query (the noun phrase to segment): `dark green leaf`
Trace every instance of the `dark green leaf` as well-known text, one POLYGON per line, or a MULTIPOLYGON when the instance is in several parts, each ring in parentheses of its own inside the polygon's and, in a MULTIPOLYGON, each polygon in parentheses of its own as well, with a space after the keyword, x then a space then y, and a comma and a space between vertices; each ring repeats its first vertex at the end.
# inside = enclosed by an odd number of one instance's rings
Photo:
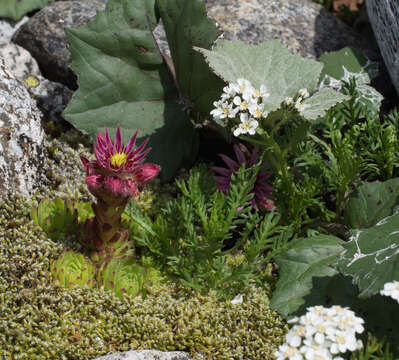
POLYGON ((105 11, 99 12, 95 20, 86 26, 67 29, 67 35, 73 59, 72 69, 78 74, 79 88, 62 115, 82 132, 87 133, 93 138, 107 125, 112 137, 118 124, 120 124, 125 144, 138 128, 139 130, 139 143, 149 135, 152 149, 147 159, 162 166, 162 178, 170 179, 177 169, 194 158, 197 152, 198 142, 194 129, 178 101, 178 93, 158 51, 151 32, 157 24, 154 0, 140 0, 132 2, 121 0, 110 0, 105 11))

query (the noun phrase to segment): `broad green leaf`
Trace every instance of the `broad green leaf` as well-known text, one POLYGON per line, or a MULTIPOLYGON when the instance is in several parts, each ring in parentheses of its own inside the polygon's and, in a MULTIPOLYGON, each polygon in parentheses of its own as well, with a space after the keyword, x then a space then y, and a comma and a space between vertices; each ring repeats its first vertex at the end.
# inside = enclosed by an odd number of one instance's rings
POLYGON ((383 98, 382 94, 381 94, 371 86, 364 84, 357 86, 357 90, 359 94, 358 101, 365 109, 367 109, 370 116, 378 116, 383 98))
POLYGON ((318 60, 325 64, 323 69, 321 78, 323 79, 325 75, 327 75, 335 79, 343 79, 350 74, 357 74, 357 84, 366 84, 370 83, 370 79, 375 77, 378 73, 378 64, 369 60, 357 49, 350 47, 346 47, 340 50, 323 54, 318 60))
POLYGON ((372 87, 367 85, 378 73, 378 64, 367 59, 359 50, 350 47, 346 47, 338 51, 327 53, 322 55, 319 60, 325 64, 322 73, 320 87, 329 87, 337 90, 341 89, 343 81, 348 82, 350 78, 356 78, 356 88, 359 94, 357 101, 363 105, 367 110, 368 115, 374 116, 378 115, 383 96, 372 87))
POLYGON ((340 257, 338 263, 338 267, 341 273, 352 276, 354 284, 358 285, 361 292, 359 296, 366 297, 376 294, 383 289, 385 283, 399 279, 399 215, 392 215, 381 220, 373 227, 366 229, 353 230, 353 234, 349 242, 344 244, 345 251, 340 257))
POLYGON ((149 135, 152 150, 146 159, 162 166, 162 177, 169 180, 178 168, 187 162, 192 161, 197 151, 198 140, 192 125, 178 101, 178 93, 176 89, 155 43, 151 32, 157 24, 155 9, 155 0, 138 0, 133 2, 124 0, 110 0, 104 12, 99 12, 95 19, 86 26, 67 29, 67 36, 73 60, 72 68, 78 76, 79 88, 62 115, 77 128, 94 139, 97 133, 104 130, 104 126, 108 127, 112 137, 118 124, 120 124, 124 143, 139 129, 139 143, 149 135))
POLYGON ((302 116, 309 120, 314 120, 325 115, 327 110, 339 103, 349 99, 349 97, 331 89, 323 88, 312 96, 306 99, 303 103, 303 108, 300 112, 302 116))
POLYGON ((213 20, 207 17, 205 5, 201 0, 157 0, 159 11, 164 25, 173 62, 179 90, 184 95, 189 105, 193 104, 195 109, 208 116, 212 109, 212 105, 219 97, 224 84, 209 68, 202 55, 193 50, 194 45, 208 50, 220 34, 213 20))
POLYGON ((293 241, 286 250, 275 258, 280 270, 280 276, 271 300, 270 306, 282 315, 287 316, 295 311, 305 303, 304 297, 310 293, 314 279, 320 277, 330 277, 338 273, 336 270, 328 266, 336 261, 339 253, 343 251, 342 240, 333 236, 323 235, 309 238, 300 238, 293 241))
POLYGON ((45 7, 49 3, 54 0, 1 0, 0 5, 0 17, 4 17, 14 19, 12 20, 17 20, 27 13, 33 10, 38 9, 45 7))
POLYGON ((223 79, 228 82, 234 82, 239 78, 244 78, 249 80, 253 86, 259 88, 263 83, 268 88, 270 95, 265 104, 265 109, 269 111, 273 111, 279 108, 283 100, 287 97, 294 97, 300 88, 306 88, 311 93, 313 93, 318 83, 323 64, 310 59, 305 59, 297 55, 292 54, 277 40, 266 41, 258 45, 248 45, 240 41, 233 41, 219 40, 212 51, 199 48, 194 48, 203 54, 212 69, 223 79))
POLYGON ((399 204, 399 178, 391 179, 384 182, 377 181, 368 183, 364 183, 358 187, 356 191, 351 194, 349 198, 344 211, 346 224, 356 229, 367 228, 373 226, 382 219, 392 215, 394 208, 399 204))

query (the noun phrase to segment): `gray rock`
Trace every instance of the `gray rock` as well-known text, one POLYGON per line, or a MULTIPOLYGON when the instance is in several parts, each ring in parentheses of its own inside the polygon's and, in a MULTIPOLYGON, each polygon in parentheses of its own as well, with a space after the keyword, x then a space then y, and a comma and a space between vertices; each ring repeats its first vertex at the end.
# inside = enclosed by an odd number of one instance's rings
POLYGON ((44 134, 41 124, 41 115, 30 95, 26 88, 12 75, 11 71, 7 69, 2 59, 0 59, 0 172, 1 176, 0 187, 0 199, 2 199, 10 193, 14 192, 30 196, 37 187, 41 186, 43 177, 44 153, 44 134))
MULTIPOLYGON (((238 39, 254 44, 270 39, 277 38, 294 52, 299 53, 305 57, 319 57, 323 52, 337 50, 348 45, 359 47, 372 59, 378 59, 378 47, 370 45, 372 41, 363 38, 354 30, 326 11, 322 7, 307 0, 205 0, 208 13, 219 25, 227 39, 238 39)), ((89 2, 71 1, 54 2, 40 11, 18 30, 13 39, 17 43, 31 52, 38 62, 44 76, 51 80, 63 83, 73 89, 77 88, 76 79, 69 67, 71 63, 71 56, 67 46, 64 28, 83 25, 95 17, 97 11, 104 9, 106 0, 94 0, 89 2)), ((167 49, 165 36, 160 30, 156 35, 163 50, 167 49)))
POLYGON ((378 55, 376 47, 371 44, 369 39, 366 39, 320 6, 308 0, 205 0, 208 15, 216 21, 224 33, 224 38, 234 40, 240 40, 253 44, 277 38, 292 51, 300 54, 304 57, 318 58, 323 52, 334 51, 349 45, 362 49, 370 58, 375 59, 378 55))
POLYGON ((24 82, 29 76, 40 76, 41 74, 39 67, 36 61, 27 50, 20 46, 13 43, 8 42, 0 43, 0 57, 4 59, 6 67, 10 70, 17 79, 24 82))
POLYGON ((28 21, 28 17, 25 15, 22 19, 17 22, 11 21, 13 20, 4 19, 0 20, 0 43, 5 42, 10 42, 12 37, 16 30, 26 22, 28 21))
POLYGON ((63 1, 55 2, 47 6, 37 13, 13 35, 13 41, 28 50, 38 62, 43 75, 50 80, 62 83, 73 89, 76 89, 76 78, 71 69, 69 68, 72 62, 71 55, 67 47, 66 35, 64 29, 70 27, 86 25, 91 20, 95 18, 97 11, 105 9, 105 5, 103 0, 93 0, 89 1, 63 1))
POLYGON ((69 101, 73 93, 69 88, 60 83, 50 81, 42 76, 36 61, 29 52, 20 46, 13 43, 5 43, 0 43, 0 58, 3 58, 6 66, 12 73, 16 79, 20 80, 36 101, 39 108, 43 116, 42 121, 47 122, 52 121, 56 123, 63 121, 61 115, 69 101))
POLYGON ((62 117, 61 114, 69 102, 74 92, 66 86, 60 83, 50 81, 42 76, 38 76, 31 80, 35 81, 32 85, 29 81, 25 81, 25 85, 34 99, 36 99, 37 105, 43 116, 43 122, 47 123, 51 121, 55 124, 60 123, 65 123, 65 121, 62 117))
POLYGON ((152 350, 144 350, 140 351, 131 351, 109 355, 103 356, 94 360, 193 360, 188 353, 175 351, 173 352, 164 352, 152 350))
POLYGON ((388 71, 398 94, 399 95, 399 26, 399 2, 396 0, 367 0, 366 3, 367 10, 374 32, 388 71))

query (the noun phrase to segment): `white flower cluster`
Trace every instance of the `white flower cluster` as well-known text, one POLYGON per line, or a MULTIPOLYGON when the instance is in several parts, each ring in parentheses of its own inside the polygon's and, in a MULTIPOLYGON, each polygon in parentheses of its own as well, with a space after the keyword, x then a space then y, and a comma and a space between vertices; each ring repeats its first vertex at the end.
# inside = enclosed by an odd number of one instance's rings
POLYGON ((363 347, 361 340, 356 340, 356 333, 361 333, 365 330, 363 326, 364 320, 355 316, 354 312, 346 308, 339 306, 334 306, 330 308, 326 308, 322 306, 317 306, 313 307, 309 307, 307 313, 299 318, 294 318, 288 322, 295 324, 286 335, 286 343, 281 346, 274 354, 277 360, 282 360, 286 359, 293 360, 342 360, 344 359, 336 354, 357 350, 363 347))
POLYGON ((303 111, 306 105, 302 103, 304 100, 310 96, 309 91, 305 88, 299 90, 297 95, 293 99, 292 97, 288 97, 284 100, 284 104, 288 107, 293 107, 299 112, 303 111))
POLYGON ((265 109, 265 100, 270 96, 265 85, 261 85, 259 89, 254 88, 248 80, 240 78, 236 83, 231 83, 223 89, 223 93, 219 101, 214 102, 214 108, 210 113, 218 124, 224 127, 228 127, 229 121, 234 130, 233 132, 235 136, 246 134, 254 135, 259 124, 257 120, 267 117, 268 113, 265 109))
POLYGON ((394 281, 392 282, 391 282, 384 284, 384 289, 380 291, 380 294, 384 296, 388 296, 391 297, 398 302, 399 302, 399 283, 398 281, 394 281))

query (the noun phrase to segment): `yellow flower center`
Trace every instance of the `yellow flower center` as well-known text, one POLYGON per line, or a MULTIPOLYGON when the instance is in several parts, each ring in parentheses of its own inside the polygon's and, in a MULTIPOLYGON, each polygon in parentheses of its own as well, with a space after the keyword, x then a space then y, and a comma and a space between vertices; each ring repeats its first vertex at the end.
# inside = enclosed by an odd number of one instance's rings
POLYGON ((117 168, 121 167, 121 165, 125 163, 127 159, 127 154, 123 152, 119 152, 121 153, 116 153, 112 155, 111 154, 110 162, 112 166, 117 168))
POLYGON ((258 109, 257 108, 254 112, 254 117, 258 118, 261 117, 262 113, 262 110, 258 109))
POLYGON ((249 131, 251 128, 250 124, 248 123, 250 122, 242 122, 241 124, 241 128, 247 131, 249 131))

